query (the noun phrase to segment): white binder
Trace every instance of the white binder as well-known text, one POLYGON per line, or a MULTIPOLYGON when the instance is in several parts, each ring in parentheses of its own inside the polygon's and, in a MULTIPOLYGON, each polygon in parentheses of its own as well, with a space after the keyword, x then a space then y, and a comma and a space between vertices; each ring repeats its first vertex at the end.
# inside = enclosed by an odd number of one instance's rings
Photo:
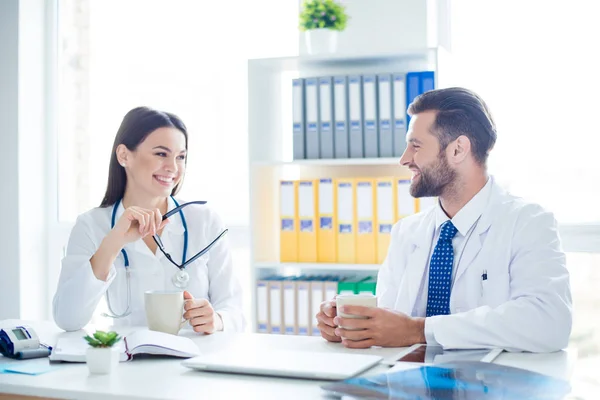
POLYGON ((393 139, 394 151, 393 156, 400 157, 404 152, 406 148, 406 133, 407 129, 406 116, 407 107, 406 100, 406 89, 405 74, 394 74, 393 77, 393 118, 393 139))
POLYGON ((319 109, 320 113, 319 118, 320 156, 323 159, 334 159, 334 154, 333 107, 333 102, 332 95, 333 91, 332 84, 332 77, 321 77, 319 80, 319 109))
POLYGON ((379 128, 379 157, 394 157, 392 115, 392 93, 391 74, 380 74, 378 77, 378 114, 379 128))
POLYGON ((348 80, 349 117, 350 122, 349 131, 349 152, 350 158, 364 158, 363 127, 363 118, 362 95, 362 77, 359 75, 349 76, 348 80))
POLYGON ((305 159, 305 135, 304 106, 305 102, 304 97, 304 79, 293 79, 292 84, 292 104, 293 108, 292 112, 293 124, 293 159, 305 159))
POLYGON ((363 75, 363 99, 364 121, 363 138, 364 144, 364 154, 365 158, 377 158, 379 155, 379 140, 378 133, 377 110, 377 96, 376 75, 363 75))
POLYGON ((334 106, 335 132, 334 136, 335 154, 335 158, 349 158, 349 134, 348 111, 348 95, 347 76, 336 76, 334 79, 334 106))
POLYGON ((307 78, 305 81, 306 116, 306 159, 316 159, 320 158, 320 152, 319 150, 320 144, 318 128, 319 119, 318 114, 318 91, 317 78, 307 78))

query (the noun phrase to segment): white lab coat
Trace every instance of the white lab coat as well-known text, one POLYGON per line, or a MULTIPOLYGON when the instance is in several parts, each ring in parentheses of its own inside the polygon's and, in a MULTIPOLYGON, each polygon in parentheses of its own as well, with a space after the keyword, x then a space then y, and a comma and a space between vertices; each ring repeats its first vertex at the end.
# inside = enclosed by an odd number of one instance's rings
MULTIPOLYGON (((425 333, 445 348, 456 349, 481 348, 501 348, 512 351, 550 352, 565 348, 568 344, 572 323, 572 301, 565 255, 562 251, 557 229, 557 223, 552 214, 535 205, 509 194, 492 181, 492 191, 487 206, 466 245, 460 262, 455 272, 450 302, 450 315, 428 317, 425 322, 425 333), (482 279, 483 270, 487 271, 487 280, 482 279)), ((396 310, 411 315, 413 311, 423 277, 428 267, 435 229, 435 207, 401 220, 393 228, 388 255, 379 272, 377 291, 379 306, 396 310)))
MULTIPOLYGON (((53 314, 55 321, 60 328, 68 331, 79 330, 89 322, 101 298, 109 291, 111 304, 115 313, 120 314, 127 308, 127 289, 123 254, 119 254, 111 268, 106 282, 97 279, 94 275, 89 261, 111 228, 112 206, 104 208, 95 208, 79 216, 71 233, 66 255, 63 260, 58 286, 53 302, 53 314)), ((185 268, 191 276, 187 289, 195 298, 207 298, 217 313, 222 316, 225 331, 242 331, 244 326, 242 311, 242 294, 241 287, 234 273, 227 233, 208 252, 185 268)), ((178 270, 159 250, 154 255, 141 239, 125 246, 131 271, 131 315, 113 320, 116 326, 145 326, 144 292, 148 290, 180 290, 173 285, 171 279, 178 270)), ((205 205, 192 205, 182 209, 187 223, 188 233, 187 260, 193 256, 218 236, 226 227, 215 212, 205 205)), ((184 228, 179 213, 169 217, 170 221, 164 228, 161 237, 165 249, 177 263, 181 264, 184 239, 184 228)), ((120 202, 115 221, 119 219, 125 209, 120 202)), ((175 208, 174 202, 169 198, 169 209, 175 208)))

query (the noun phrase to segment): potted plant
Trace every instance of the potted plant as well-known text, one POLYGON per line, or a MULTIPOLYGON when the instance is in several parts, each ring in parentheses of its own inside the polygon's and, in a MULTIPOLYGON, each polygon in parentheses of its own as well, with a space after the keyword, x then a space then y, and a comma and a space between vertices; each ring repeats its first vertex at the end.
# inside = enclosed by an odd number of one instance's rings
POLYGON ((333 0, 305 0, 300 14, 300 30, 305 32, 305 40, 308 53, 312 54, 331 53, 335 52, 337 44, 337 35, 339 31, 343 31, 346 27, 348 17, 345 10, 345 6, 340 3, 333 0))
POLYGON ((122 338, 115 332, 113 331, 107 332, 101 331, 97 331, 93 334, 93 338, 87 335, 84 338, 90 346, 86 352, 86 362, 91 373, 96 374, 108 374, 118 366, 120 355, 119 351, 116 347, 112 347, 122 338))

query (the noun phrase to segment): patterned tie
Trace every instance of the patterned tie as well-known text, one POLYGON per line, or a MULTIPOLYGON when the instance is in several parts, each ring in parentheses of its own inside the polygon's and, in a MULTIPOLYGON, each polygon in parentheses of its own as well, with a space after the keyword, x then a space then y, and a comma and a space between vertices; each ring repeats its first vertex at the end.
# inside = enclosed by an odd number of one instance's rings
POLYGON ((426 313, 427 317, 438 315, 446 315, 450 313, 449 309, 453 263, 453 253, 452 240, 458 231, 449 219, 443 224, 438 241, 432 255, 430 263, 427 306, 426 313))

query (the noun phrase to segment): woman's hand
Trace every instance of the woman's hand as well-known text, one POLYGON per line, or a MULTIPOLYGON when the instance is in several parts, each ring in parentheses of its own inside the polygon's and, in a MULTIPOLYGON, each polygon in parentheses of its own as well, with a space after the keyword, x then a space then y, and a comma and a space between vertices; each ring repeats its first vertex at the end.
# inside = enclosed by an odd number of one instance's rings
POLYGON ((133 206, 125 209, 125 210, 109 234, 112 240, 122 245, 136 241, 149 235, 156 235, 169 221, 168 219, 162 220, 162 215, 159 209, 146 209, 139 207, 133 206))
POLYGON ((210 334, 214 332, 223 330, 223 324, 220 316, 216 313, 208 300, 204 299, 195 299, 188 291, 184 291, 184 297, 185 301, 184 308, 185 312, 183 316, 190 324, 195 332, 210 334))

